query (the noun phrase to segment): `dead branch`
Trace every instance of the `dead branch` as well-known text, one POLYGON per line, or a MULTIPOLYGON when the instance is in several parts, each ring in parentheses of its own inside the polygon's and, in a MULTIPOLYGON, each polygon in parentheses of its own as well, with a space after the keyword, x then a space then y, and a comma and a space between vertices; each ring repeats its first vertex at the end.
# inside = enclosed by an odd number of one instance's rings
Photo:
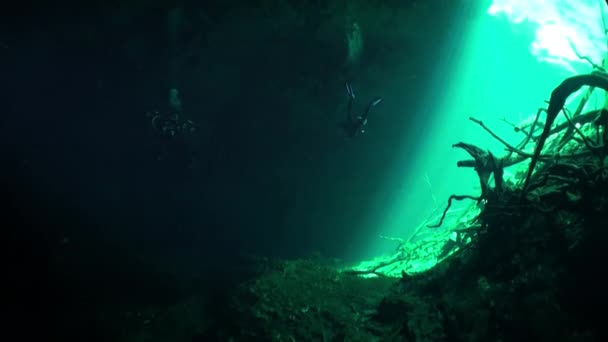
POLYGON ((597 115, 593 122, 596 127, 598 133, 599 135, 600 130, 600 126, 603 130, 603 134, 597 143, 605 147, 608 140, 608 109, 604 108, 603 109, 599 110, 597 115))
MULTIPOLYGON (((576 110, 572 116, 573 120, 577 118, 581 113, 587 103, 591 97, 596 87, 590 87, 585 94, 581 100, 576 110)), ((569 139, 573 136, 575 125, 569 124, 568 129, 558 144, 557 151, 561 150, 567 143, 569 139)))
POLYGON ((549 105, 546 116, 545 126, 536 146, 524 183, 522 198, 524 198, 533 172, 545 143, 551 130, 552 125, 560 111, 564 108, 566 100, 568 97, 585 85, 600 88, 608 92, 608 78, 605 73, 595 72, 590 74, 574 76, 566 79, 556 88, 552 92, 549 105))
POLYGON ((459 201, 467 199, 478 201, 482 199, 479 197, 468 195, 451 195, 448 200, 448 204, 444 210, 439 222, 437 224, 433 225, 427 225, 428 228, 438 228, 442 225, 446 215, 452 204, 452 201, 455 200, 459 201))
MULTIPOLYGON (((574 117, 570 117, 571 123, 582 125, 593 122, 597 117, 599 110, 593 110, 591 111, 574 117)), ((564 122, 552 128, 549 137, 556 134, 571 127, 570 122, 564 122)), ((532 137, 532 140, 537 141, 540 137, 540 135, 532 137)), ((560 145, 556 148, 556 152, 558 152, 564 147, 560 145)), ((567 144, 568 140, 565 140, 564 146, 567 144)), ((564 133, 564 138, 568 133, 564 133)), ((571 134, 569 139, 573 138, 571 134)))
MULTIPOLYGON (((532 131, 536 131, 538 129, 542 129, 544 123, 540 122, 533 128, 531 132, 528 132, 527 128, 532 127, 532 123, 526 122, 525 122, 518 124, 513 123, 509 121, 504 117, 500 120, 504 122, 508 125, 512 127, 514 131, 518 133, 521 132, 528 136, 532 134, 532 131)), ((543 110, 542 107, 541 110, 543 110)))
POLYGON ((474 169, 477 173, 480 181, 480 186, 482 192, 480 198, 487 198, 489 191, 489 179, 492 174, 494 174, 496 189, 497 192, 502 192, 503 176, 503 166, 499 159, 498 161, 491 152, 483 150, 473 145, 460 142, 451 146, 463 149, 471 155, 475 159, 474 169))
POLYGON ((472 117, 469 117, 469 120, 473 121, 479 125, 485 130, 493 137, 504 145, 508 150, 525 157, 532 157, 532 155, 521 150, 511 145, 492 131, 480 120, 476 119, 472 117))
POLYGON ((599 156, 599 150, 596 146, 592 146, 590 141, 571 120, 569 116, 568 116, 566 112, 564 112, 564 116, 565 116, 568 122, 576 133, 580 136, 582 141, 589 151, 593 153, 594 154, 599 156))
POLYGON ((533 133, 536 129, 537 125, 539 124, 540 114, 547 111, 542 107, 537 110, 537 112, 534 121, 532 125, 533 128, 527 136, 525 140, 519 145, 519 148, 524 148, 529 142, 532 138, 533 133))
POLYGON ((590 64, 593 68, 600 71, 605 72, 605 69, 601 66, 593 62, 593 61, 590 57, 581 55, 570 38, 568 38, 568 41, 571 48, 575 54, 578 58, 585 61, 590 64))

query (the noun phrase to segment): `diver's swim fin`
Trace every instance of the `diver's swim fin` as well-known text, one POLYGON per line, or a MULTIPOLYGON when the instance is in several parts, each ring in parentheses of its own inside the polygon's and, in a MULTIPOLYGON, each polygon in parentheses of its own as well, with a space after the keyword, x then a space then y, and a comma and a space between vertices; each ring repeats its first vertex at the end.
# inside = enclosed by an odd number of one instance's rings
POLYGON ((384 100, 383 99, 382 97, 377 97, 372 100, 369 103, 362 117, 364 119, 362 120, 367 120, 368 117, 372 107, 374 107, 384 100))
POLYGON ((347 81, 345 85, 346 87, 347 94, 351 99, 355 99, 355 95, 351 85, 350 82, 347 81))
POLYGON ((373 107, 377 105, 378 104, 383 101, 383 98, 381 97, 377 97, 370 102, 370 106, 373 107))

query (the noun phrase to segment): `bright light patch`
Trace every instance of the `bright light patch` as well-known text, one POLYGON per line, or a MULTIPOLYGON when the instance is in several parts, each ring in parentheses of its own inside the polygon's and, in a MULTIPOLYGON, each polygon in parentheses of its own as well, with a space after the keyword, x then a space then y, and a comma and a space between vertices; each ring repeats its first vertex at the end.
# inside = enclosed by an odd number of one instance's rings
POLYGON ((517 25, 525 23, 532 24, 535 28, 535 39, 530 46, 530 50, 539 60, 559 65, 564 69, 573 74, 588 71, 589 64, 579 58, 574 50, 573 46, 580 55, 588 57, 597 64, 601 64, 602 58, 606 53, 607 49, 602 17, 608 17, 608 11, 603 0, 554 0, 550 1, 538 0, 495 0, 487 12, 491 15, 497 16, 504 15, 512 23, 517 25))
MULTIPOLYGON (((460 202, 451 207, 441 228, 430 229, 426 226, 437 222, 451 194, 479 195, 479 180, 473 170, 456 167, 458 161, 468 158, 464 153, 449 148, 456 142, 466 142, 491 151, 501 157, 505 147, 467 119, 472 116, 486 123, 500 137, 512 142, 521 140, 521 132, 516 132, 511 125, 535 118, 539 107, 544 106, 554 88, 567 77, 590 72, 593 66, 583 56, 599 66, 608 49, 601 12, 608 19, 608 10, 604 0, 494 0, 492 6, 475 8, 469 13, 461 12, 460 22, 464 28, 442 47, 446 57, 437 62, 435 75, 422 112, 426 129, 417 146, 416 155, 396 164, 394 176, 387 177, 386 183, 395 199, 389 206, 384 206, 377 214, 378 235, 393 238, 371 243, 366 240, 369 250, 360 254, 384 256, 355 265, 355 269, 373 274, 370 270, 386 275, 401 276, 401 271, 412 274, 428 270, 471 241, 466 235, 456 236, 454 231, 470 229, 479 210, 475 202, 460 202), (440 89, 442 96, 438 99, 435 89, 440 89), (403 173, 415 175, 404 180, 403 173), (395 252, 394 245, 396 240, 399 244, 395 252)), ((580 100, 581 93, 568 97, 567 107, 574 111, 580 100)), ((603 98, 595 97, 587 103, 587 107, 603 105, 603 98)), ((505 181, 516 181, 514 168, 505 172, 505 181)))

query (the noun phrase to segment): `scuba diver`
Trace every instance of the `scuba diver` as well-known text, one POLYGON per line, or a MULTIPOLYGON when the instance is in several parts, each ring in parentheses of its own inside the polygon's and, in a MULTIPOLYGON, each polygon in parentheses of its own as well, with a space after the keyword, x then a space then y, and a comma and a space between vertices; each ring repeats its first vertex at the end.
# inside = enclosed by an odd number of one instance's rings
POLYGON ((168 110, 165 112, 153 111, 146 114, 149 119, 154 135, 158 136, 160 145, 160 151, 157 160, 174 159, 185 153, 187 154, 188 146, 187 140, 198 128, 193 121, 185 118, 182 112, 182 105, 178 90, 174 88, 169 89, 168 106, 168 110))
POLYGON ((172 137, 177 135, 181 135, 193 133, 197 128, 193 121, 183 118, 181 101, 179 97, 179 91, 173 87, 169 92, 169 111, 166 113, 162 113, 157 111, 146 114, 150 118, 152 127, 157 134, 164 137, 172 137))
POLYGON ((371 100, 368 104, 367 108, 361 116, 353 117, 352 113, 352 109, 355 96, 353 89, 349 82, 346 82, 346 88, 348 99, 349 97, 347 108, 347 115, 346 120, 341 123, 342 128, 350 139, 356 136, 360 133, 365 133, 365 127, 367 123, 370 110, 384 100, 382 97, 377 97, 371 100))

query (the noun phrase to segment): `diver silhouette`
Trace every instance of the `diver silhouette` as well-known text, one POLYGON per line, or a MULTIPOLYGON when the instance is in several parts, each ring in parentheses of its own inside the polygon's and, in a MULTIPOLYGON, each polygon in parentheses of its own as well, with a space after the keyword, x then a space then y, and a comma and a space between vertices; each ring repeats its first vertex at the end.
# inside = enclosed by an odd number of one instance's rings
POLYGON ((179 161, 190 161, 192 145, 191 137, 197 131, 198 127, 192 120, 185 118, 182 111, 182 104, 180 99, 178 90, 172 87, 169 91, 168 106, 167 111, 162 112, 158 111, 149 112, 145 115, 150 119, 150 125, 154 134, 157 138, 157 142, 159 146, 159 152, 157 156, 157 161, 168 161, 172 163, 179 163, 179 161))
POLYGON ((347 115, 345 120, 341 124, 342 128, 349 138, 352 138, 356 136, 361 133, 365 133, 365 127, 367 124, 370 111, 374 107, 384 100, 382 97, 377 97, 371 100, 368 104, 365 111, 361 116, 353 117, 352 113, 352 109, 355 98, 355 95, 352 87, 350 83, 346 81, 346 89, 348 98, 347 111, 347 115))

